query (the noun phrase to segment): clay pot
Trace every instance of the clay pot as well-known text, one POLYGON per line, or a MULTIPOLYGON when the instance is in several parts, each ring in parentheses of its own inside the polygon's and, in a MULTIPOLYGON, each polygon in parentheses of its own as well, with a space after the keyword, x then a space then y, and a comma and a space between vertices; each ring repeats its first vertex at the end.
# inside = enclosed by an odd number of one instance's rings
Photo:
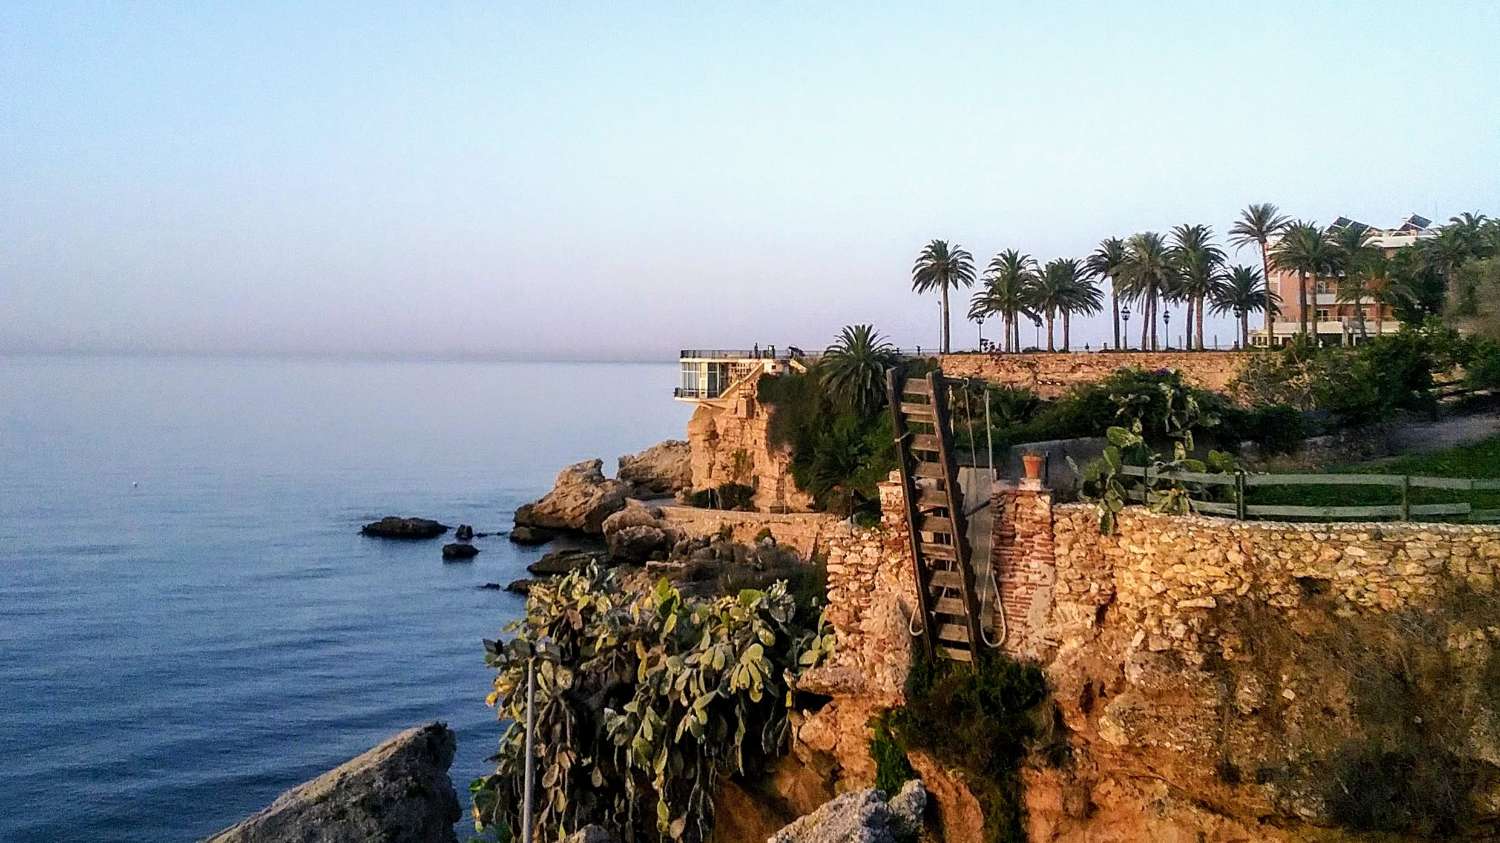
POLYGON ((1040 454, 1028 453, 1022 455, 1022 459, 1025 479, 1039 481, 1042 477, 1042 473, 1045 460, 1044 456, 1040 454))

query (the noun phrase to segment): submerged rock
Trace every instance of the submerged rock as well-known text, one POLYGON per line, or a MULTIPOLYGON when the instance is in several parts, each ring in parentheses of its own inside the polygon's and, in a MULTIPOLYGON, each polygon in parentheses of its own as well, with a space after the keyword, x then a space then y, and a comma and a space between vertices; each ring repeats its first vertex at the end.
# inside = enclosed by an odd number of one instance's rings
POLYGON ((427 539, 434 538, 448 531, 449 527, 434 520, 424 518, 389 516, 367 524, 360 529, 362 534, 375 537, 402 539, 427 539))
POLYGON ((692 478, 690 446, 685 440, 666 440, 636 454, 619 457, 617 476, 619 480, 630 484, 636 495, 657 495, 670 496, 691 486, 692 478))
POLYGON ((450 543, 443 546, 442 551, 442 556, 444 560, 466 560, 471 559, 481 551, 478 548, 466 543, 450 543))
MULTIPOLYGON (((504 587, 505 591, 523 596, 529 594, 532 587, 537 581, 529 578, 520 578, 512 581, 504 587)), ((498 588, 498 584, 493 584, 498 588)))
POLYGON ((882 791, 873 789, 849 792, 836 797, 809 814, 787 825, 770 838, 769 843, 897 843, 914 840, 922 828, 922 815, 926 805, 926 794, 920 781, 914 779, 907 782, 897 794, 888 800, 882 791))
POLYGON ((456 746, 455 734, 444 724, 434 723, 404 731, 348 762, 281 795, 266 808, 235 825, 208 838, 206 843, 358 843, 374 839, 394 843, 457 843, 452 827, 461 817, 461 807, 448 774, 456 746))
POLYGON ((495 590, 497 591, 502 589, 501 583, 487 582, 475 587, 480 590, 495 590))
POLYGON ((602 470, 602 460, 592 459, 566 467, 558 476, 553 489, 539 500, 518 508, 515 515, 515 525, 586 533, 599 535, 605 518, 624 507, 630 490, 629 484, 604 477, 602 470))

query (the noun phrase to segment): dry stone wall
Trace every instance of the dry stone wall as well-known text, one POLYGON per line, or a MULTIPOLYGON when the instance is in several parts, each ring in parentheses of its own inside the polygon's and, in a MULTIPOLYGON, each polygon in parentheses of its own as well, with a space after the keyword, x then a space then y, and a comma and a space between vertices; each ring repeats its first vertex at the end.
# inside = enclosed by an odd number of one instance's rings
POLYGON ((994 353, 949 354, 941 356, 941 367, 946 376, 956 378, 973 377, 997 384, 1029 388, 1045 399, 1059 397, 1075 385, 1098 381, 1120 368, 1169 369, 1179 371, 1188 382, 1205 389, 1224 391, 1254 352, 1226 351, 1170 352, 1045 352, 1014 354, 994 353))

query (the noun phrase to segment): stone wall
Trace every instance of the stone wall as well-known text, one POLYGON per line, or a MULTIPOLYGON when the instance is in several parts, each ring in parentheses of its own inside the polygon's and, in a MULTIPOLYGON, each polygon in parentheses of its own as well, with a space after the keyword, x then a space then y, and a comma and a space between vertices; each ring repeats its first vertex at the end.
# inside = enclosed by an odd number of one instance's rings
POLYGON ((1074 385, 1101 380, 1119 368, 1168 369, 1179 371, 1188 382, 1206 389, 1224 391, 1254 352, 1224 351, 1168 351, 1164 352, 1040 352, 1016 354, 994 353, 990 354, 970 353, 942 355, 940 362, 944 375, 956 378, 973 377, 997 384, 1028 388, 1045 398, 1058 398, 1074 385))
POLYGON ((1024 489, 1006 485, 995 489, 992 505, 994 511, 992 553, 1000 595, 995 620, 1003 631, 1002 648, 1011 655, 1029 655, 1039 651, 1046 642, 1039 637, 1052 605, 1055 574, 1051 493, 1040 489, 1024 489))
POLYGON ((811 497, 797 488, 791 474, 791 454, 786 448, 772 445, 769 436, 770 409, 757 400, 758 378, 746 378, 715 401, 700 403, 688 424, 692 490, 712 489, 729 482, 755 487, 753 504, 762 511, 808 511, 812 504, 811 497))
POLYGON ((778 544, 793 547, 806 559, 822 549, 829 533, 842 526, 842 519, 826 513, 779 513, 715 510, 677 505, 660 506, 661 520, 687 537, 713 537, 728 527, 732 541, 749 544, 764 530, 768 530, 778 544))

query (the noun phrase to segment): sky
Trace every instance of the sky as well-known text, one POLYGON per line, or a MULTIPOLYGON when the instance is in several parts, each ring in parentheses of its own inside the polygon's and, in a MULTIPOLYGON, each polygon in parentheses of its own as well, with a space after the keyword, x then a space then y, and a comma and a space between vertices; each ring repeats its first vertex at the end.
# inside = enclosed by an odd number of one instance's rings
MULTIPOLYGON (((911 262, 930 238, 956 240, 981 263, 1011 247, 1043 259, 1085 256, 1103 237, 1205 222, 1222 235, 1245 204, 1271 200, 1294 216, 1326 222, 1341 214, 1388 226, 1414 211, 1441 221, 1465 209, 1500 214, 1500 2, 1447 2, 822 4, 308 3, 19 2, 0 3, 0 350, 356 354, 584 359, 671 359, 680 347, 825 346, 842 325, 868 321, 900 346, 937 345, 938 303, 910 291, 911 262)), ((1075 342, 1099 344, 1108 326, 1099 318, 1074 323, 1075 342)), ((973 345, 976 329, 955 303, 954 345, 973 345)), ((1209 326, 1226 343, 1233 329, 1221 319, 1209 326)))

